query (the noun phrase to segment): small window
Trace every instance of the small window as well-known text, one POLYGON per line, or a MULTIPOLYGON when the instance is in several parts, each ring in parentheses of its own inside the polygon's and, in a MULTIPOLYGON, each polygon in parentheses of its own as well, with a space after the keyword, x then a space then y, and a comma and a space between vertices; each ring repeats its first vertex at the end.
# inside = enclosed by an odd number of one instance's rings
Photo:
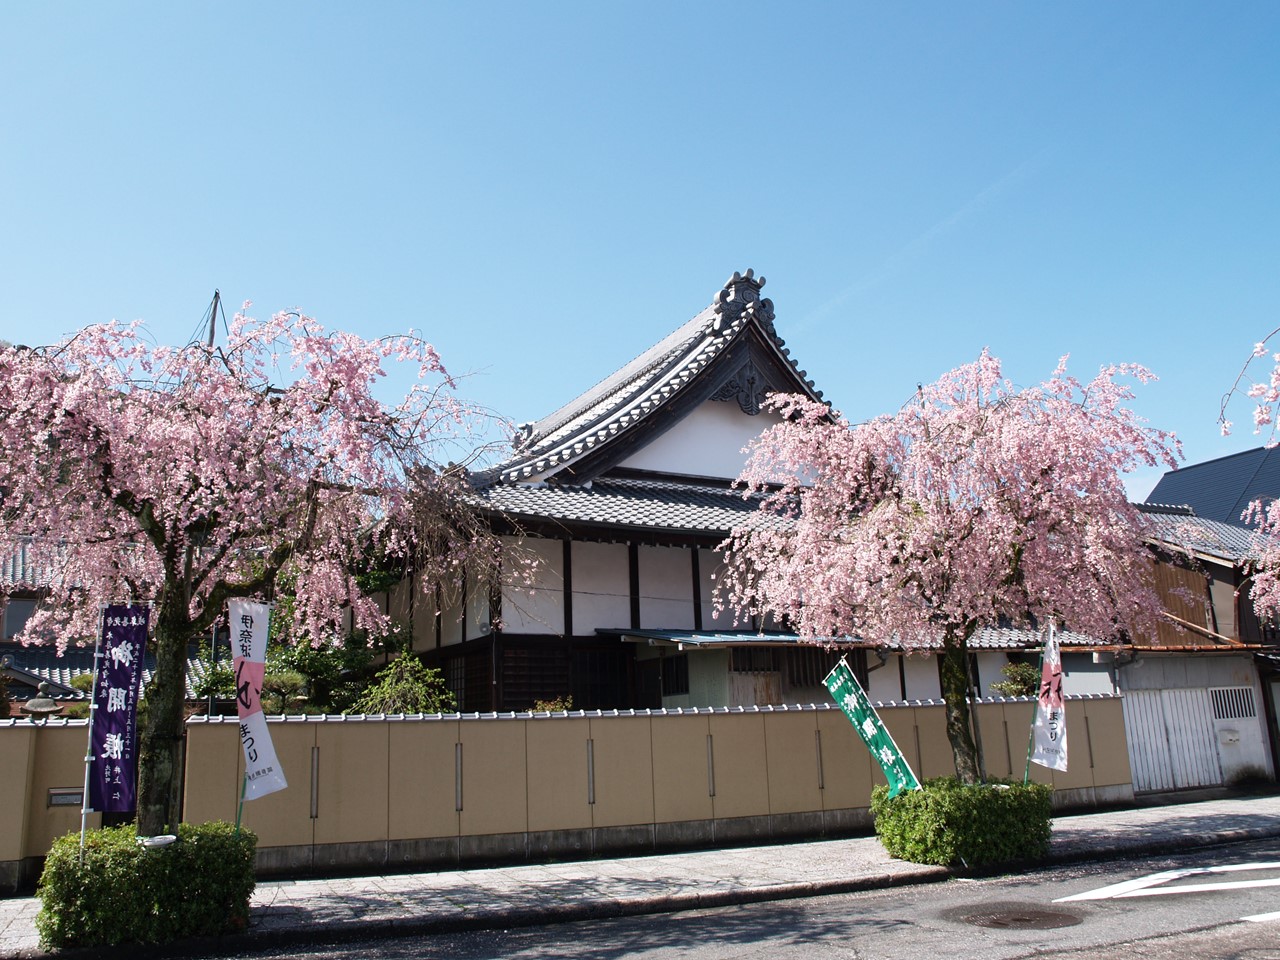
POLYGON ((686 695, 690 692, 688 654, 679 654, 674 656, 663 658, 661 662, 662 696, 668 696, 686 695))
POLYGON ((770 647, 732 647, 731 652, 731 672, 745 673, 774 672, 779 671, 778 650, 770 647))
POLYGON ((35 611, 36 601, 29 599, 11 599, 5 607, 0 617, 3 621, 3 639, 8 640, 15 636, 26 626, 27 622, 35 611))
POLYGON ((1209 688, 1213 709, 1214 719, 1219 720, 1248 719, 1257 718, 1257 713, 1252 687, 1233 687, 1231 688, 1209 688))
POLYGON ((454 696, 457 710, 462 711, 466 706, 466 658, 456 656, 446 661, 444 669, 446 686, 454 696))

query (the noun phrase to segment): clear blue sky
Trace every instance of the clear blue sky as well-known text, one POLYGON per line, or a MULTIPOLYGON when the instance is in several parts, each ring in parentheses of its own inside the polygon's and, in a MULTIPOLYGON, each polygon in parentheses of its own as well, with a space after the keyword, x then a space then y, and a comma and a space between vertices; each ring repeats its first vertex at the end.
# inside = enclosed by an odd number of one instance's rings
MULTIPOLYGON (((1280 322, 1280 3, 923 3, 43 3, 14 1, 0 6, 0 339, 40 344, 94 320, 143 318, 160 341, 186 341, 218 286, 230 305, 252 298, 258 313, 299 306, 329 325, 371 335, 420 328, 467 381, 463 393, 517 422, 544 416, 702 309, 733 269, 766 274, 782 337, 830 400, 855 420, 896 408, 916 387, 990 346, 1019 384, 1040 381, 1064 352, 1082 377, 1107 361, 1142 361, 1163 378, 1137 404, 1152 424, 1179 432, 1192 462, 1256 446, 1247 426, 1223 441, 1214 427, 1219 402, 1252 345, 1280 322)), ((1130 487, 1144 496, 1155 476, 1130 487)))

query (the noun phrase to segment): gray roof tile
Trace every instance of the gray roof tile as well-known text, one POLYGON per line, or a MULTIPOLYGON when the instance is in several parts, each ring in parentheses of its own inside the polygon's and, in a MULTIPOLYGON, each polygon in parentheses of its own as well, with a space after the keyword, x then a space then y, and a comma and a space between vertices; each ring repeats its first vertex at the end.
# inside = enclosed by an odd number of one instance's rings
POLYGON ((744 497, 743 491, 724 486, 656 477, 650 478, 628 477, 600 477, 588 486, 496 484, 480 491, 480 495, 490 508, 518 519, 548 519, 570 523, 598 524, 725 536, 734 528, 765 518, 758 514, 759 496, 744 497))
POLYGON ((1223 559, 1236 564, 1254 556, 1253 535, 1247 528, 1198 516, 1190 507, 1169 505, 1150 502, 1136 505, 1149 523, 1148 537, 1174 547, 1223 559))

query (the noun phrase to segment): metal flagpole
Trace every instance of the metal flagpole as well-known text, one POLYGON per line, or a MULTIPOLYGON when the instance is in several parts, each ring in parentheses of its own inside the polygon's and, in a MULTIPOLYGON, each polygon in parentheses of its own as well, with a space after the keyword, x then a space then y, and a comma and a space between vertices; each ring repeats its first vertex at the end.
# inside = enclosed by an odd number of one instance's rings
POLYGON ((96 717, 96 692, 100 669, 103 620, 106 606, 100 604, 100 620, 95 643, 93 681, 90 693, 90 709, 88 726, 81 816, 80 839, 80 862, 83 863, 90 785, 90 774, 92 759, 93 730, 96 717))
POLYGON ((242 780, 242 789, 238 807, 235 836, 239 837, 241 822, 247 787, 248 771, 246 770, 242 780))

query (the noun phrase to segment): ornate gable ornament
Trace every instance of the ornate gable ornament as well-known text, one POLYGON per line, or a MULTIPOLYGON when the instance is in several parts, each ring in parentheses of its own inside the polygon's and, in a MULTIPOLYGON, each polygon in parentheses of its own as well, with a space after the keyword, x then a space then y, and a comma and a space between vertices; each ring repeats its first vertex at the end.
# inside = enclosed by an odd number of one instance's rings
MULTIPOLYGON (((722 336, 740 328, 744 320, 755 318, 764 331, 782 347, 774 326, 775 315, 772 300, 761 297, 760 292, 766 281, 763 276, 756 277, 752 269, 748 269, 745 274, 735 272, 714 299, 712 330, 722 336)), ((751 417, 757 415, 766 396, 777 388, 753 359, 748 359, 710 396, 713 401, 736 401, 743 412, 751 417)))
POLYGON ((714 333, 724 333, 748 313, 756 317, 770 336, 776 336, 774 325, 774 309, 771 299, 760 297, 760 292, 766 281, 763 276, 756 278, 752 269, 748 269, 745 275, 735 272, 716 296, 713 306, 715 317, 712 326, 714 333))
POLYGON ((727 401, 736 400, 742 412, 752 417, 759 413, 763 402, 773 387, 750 358, 737 372, 711 395, 710 399, 718 401, 727 401))

